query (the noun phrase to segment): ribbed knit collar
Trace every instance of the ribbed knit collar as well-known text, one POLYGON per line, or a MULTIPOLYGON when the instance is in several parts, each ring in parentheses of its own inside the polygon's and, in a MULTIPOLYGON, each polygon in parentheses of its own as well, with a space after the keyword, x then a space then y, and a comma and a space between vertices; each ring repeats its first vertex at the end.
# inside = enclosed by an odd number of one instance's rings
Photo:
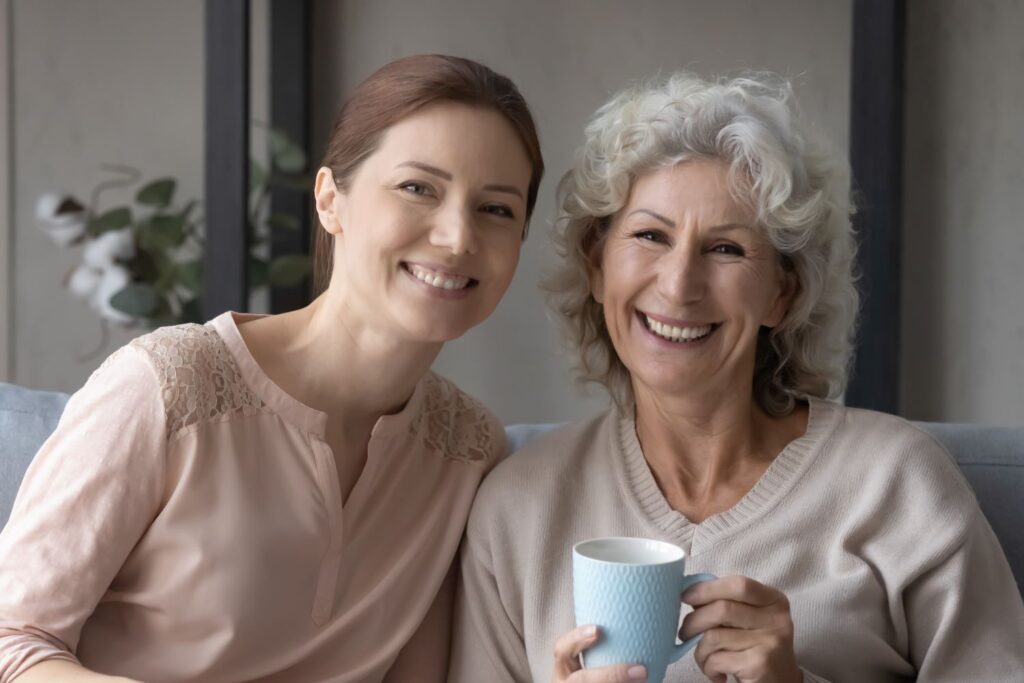
POLYGON ((701 530, 701 547, 692 549, 690 555, 699 554, 766 514, 782 501, 812 463, 838 422, 842 412, 841 406, 825 400, 810 398, 806 432, 790 443, 780 452, 750 491, 730 509, 709 517, 699 524, 693 524, 682 514, 671 507, 659 488, 643 453, 636 433, 635 416, 614 412, 610 415, 610 425, 616 433, 612 441, 611 456, 625 497, 636 513, 683 547, 689 548, 696 530, 701 530))

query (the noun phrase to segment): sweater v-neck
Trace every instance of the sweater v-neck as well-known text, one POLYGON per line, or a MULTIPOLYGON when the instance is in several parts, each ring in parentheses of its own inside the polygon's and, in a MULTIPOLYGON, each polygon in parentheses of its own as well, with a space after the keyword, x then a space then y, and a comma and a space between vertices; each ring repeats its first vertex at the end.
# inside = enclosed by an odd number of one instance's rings
POLYGON ((612 426, 617 432, 611 442, 613 466, 624 494, 639 515, 693 555, 699 555, 759 518, 780 503, 811 465, 837 423, 841 413, 832 402, 810 397, 808 422, 805 433, 788 444, 775 458, 753 487, 731 508, 711 516, 696 524, 670 505, 658 486, 647 462, 637 436, 634 416, 613 412, 612 426), (691 547, 695 535, 699 530, 701 538, 699 547, 691 547))

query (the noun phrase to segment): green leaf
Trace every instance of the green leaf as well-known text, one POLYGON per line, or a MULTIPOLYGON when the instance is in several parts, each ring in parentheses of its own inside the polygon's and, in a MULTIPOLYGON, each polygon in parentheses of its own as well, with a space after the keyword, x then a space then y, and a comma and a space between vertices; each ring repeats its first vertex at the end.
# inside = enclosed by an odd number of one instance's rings
POLYGON ((287 230, 298 230, 300 226, 299 220, 295 215, 279 212, 273 212, 268 217, 267 222, 272 229, 280 228, 287 230))
POLYGON ((203 263, 201 259, 180 264, 177 269, 178 279, 179 283, 188 289, 195 293, 200 293, 202 289, 202 273, 203 263))
MULTIPOLYGON (((157 277, 153 280, 153 285, 160 293, 167 293, 174 289, 179 280, 179 266, 170 256, 162 252, 157 252, 153 257, 157 273, 157 277)), ((152 278, 144 278, 148 282, 152 278)))
POLYGON ((198 204, 197 200, 192 199, 182 209, 178 214, 182 219, 187 221, 191 213, 195 208, 198 204))
POLYGON ((270 263, 269 278, 271 286, 289 287, 301 284, 311 271, 311 265, 309 257, 302 255, 287 255, 276 258, 270 263))
POLYGON ((270 280, 270 270, 267 261, 254 257, 250 257, 249 262, 249 284, 250 288, 255 289, 266 287, 270 280))
POLYGON ((112 296, 109 303, 114 308, 136 318, 145 318, 155 312, 160 307, 160 297, 152 287, 143 283, 132 283, 122 289, 112 296))
POLYGON ((186 238, 185 227, 185 218, 178 214, 158 214, 141 224, 138 229, 139 245, 146 249, 164 251, 181 245, 186 238))
POLYGON ((256 191, 267 182, 267 173, 263 166, 258 162, 254 160, 250 160, 249 175, 249 189, 250 193, 256 191))
POLYGON ((170 204, 176 185, 176 181, 172 178, 162 178, 153 181, 140 188, 136 195, 136 201, 141 204, 156 207, 165 207, 170 204))
POLYGON ((107 211, 91 219, 87 229, 90 235, 97 236, 106 232, 116 230, 122 229, 130 225, 132 221, 131 212, 128 207, 119 207, 107 211))
POLYGON ((301 147, 292 140, 282 130, 272 128, 269 132, 269 138, 272 162, 275 167, 288 173, 297 173, 306 169, 306 156, 301 147))

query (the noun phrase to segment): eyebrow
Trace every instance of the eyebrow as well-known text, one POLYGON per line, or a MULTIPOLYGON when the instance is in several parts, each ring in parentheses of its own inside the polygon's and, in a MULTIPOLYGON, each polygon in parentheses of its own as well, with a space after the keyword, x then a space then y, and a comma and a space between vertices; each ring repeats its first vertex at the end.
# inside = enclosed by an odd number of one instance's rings
POLYGON ((410 167, 415 168, 449 181, 453 178, 452 174, 434 166, 422 162, 414 161, 408 161, 398 165, 396 168, 405 167, 410 167))
POLYGON ((519 189, 510 185, 490 184, 483 187, 484 190, 511 194, 523 199, 523 194, 519 189))
MULTIPOLYGON (((453 180, 453 175, 450 173, 432 165, 416 161, 408 161, 398 165, 396 168, 405 167, 410 167, 415 168, 448 181, 453 180)), ((511 185, 495 184, 488 184, 483 187, 483 190, 511 194, 522 199, 524 198, 522 191, 518 188, 511 185)))
POLYGON ((743 223, 729 223, 711 227, 708 231, 712 233, 725 232, 736 230, 741 230, 750 232, 754 232, 752 227, 743 223))
MULTIPOLYGON (((734 223, 736 222, 713 226, 707 230, 712 233, 725 232, 735 230, 741 230, 752 231, 751 227, 743 223, 734 223)), ((626 217, 639 213, 645 214, 650 216, 670 227, 675 228, 676 226, 675 222, 668 218, 652 210, 640 208, 630 212, 626 217)))
POLYGON ((640 208, 642 209, 636 209, 627 214, 627 217, 640 213, 646 214, 656 219, 670 227, 674 228, 676 227, 675 222, 660 214, 650 210, 640 208))

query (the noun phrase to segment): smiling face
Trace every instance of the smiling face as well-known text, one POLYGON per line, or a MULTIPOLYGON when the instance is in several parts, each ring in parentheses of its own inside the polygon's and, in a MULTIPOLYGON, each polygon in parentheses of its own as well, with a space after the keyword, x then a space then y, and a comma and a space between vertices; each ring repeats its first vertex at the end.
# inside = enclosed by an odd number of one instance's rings
POLYGON ((781 323, 792 295, 793 279, 784 273, 778 254, 758 228, 752 211, 731 197, 727 180, 728 166, 715 160, 693 160, 645 174, 636 180, 626 205, 615 215, 607 235, 596 249, 590 284, 594 298, 603 305, 605 319, 616 353, 630 372, 635 396, 648 395, 675 397, 714 395, 752 389, 758 333, 762 326, 772 327, 781 323))
POLYGON ((428 106, 396 123, 385 132, 376 151, 363 162, 346 189, 338 190, 328 169, 321 168, 316 181, 317 210, 323 227, 335 236, 334 266, 329 294, 342 301, 347 322, 373 327, 411 341, 442 342, 459 337, 492 313, 509 285, 518 262, 526 215, 526 200, 532 167, 514 128, 500 113, 487 109, 446 102, 428 106))

